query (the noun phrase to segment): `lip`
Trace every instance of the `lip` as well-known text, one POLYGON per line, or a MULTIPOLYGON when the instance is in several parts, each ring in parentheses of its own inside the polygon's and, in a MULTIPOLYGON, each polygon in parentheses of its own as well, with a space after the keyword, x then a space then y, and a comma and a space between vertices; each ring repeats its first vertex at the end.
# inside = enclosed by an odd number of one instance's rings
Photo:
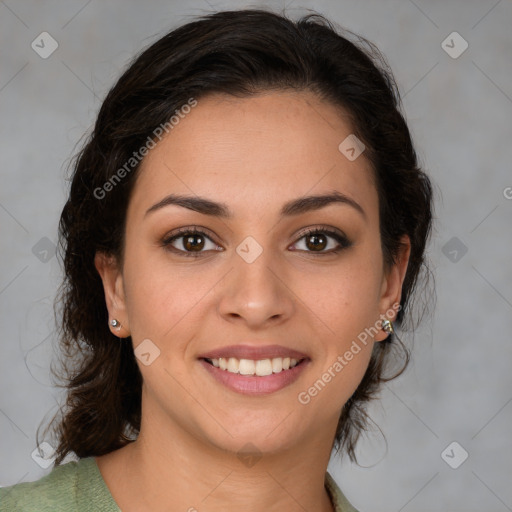
POLYGON ((241 394, 250 395, 267 395, 280 390, 290 385, 297 380, 311 362, 309 359, 304 359, 294 367, 288 370, 282 370, 281 372, 265 376, 249 376, 232 373, 214 366, 205 360, 200 358, 199 362, 217 381, 233 391, 241 394))
POLYGON ((199 356, 199 359, 213 359, 233 357, 239 359, 249 359, 254 360, 269 359, 281 357, 290 357, 298 360, 305 359, 309 359, 308 355, 299 351, 279 345, 267 345, 263 346, 250 345, 244 344, 246 345, 232 345, 212 350, 199 356))

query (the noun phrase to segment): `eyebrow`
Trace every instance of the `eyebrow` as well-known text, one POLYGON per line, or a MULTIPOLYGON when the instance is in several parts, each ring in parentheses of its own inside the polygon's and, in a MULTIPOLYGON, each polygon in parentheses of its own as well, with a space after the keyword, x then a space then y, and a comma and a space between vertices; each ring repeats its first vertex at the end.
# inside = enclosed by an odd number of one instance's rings
MULTIPOLYGON (((334 191, 328 194, 305 196, 290 201, 284 204, 280 213, 280 217, 287 217, 294 216, 318 210, 332 204, 341 204, 350 206, 357 211, 366 219, 366 214, 362 207, 356 201, 342 193, 334 191)), ((171 205, 179 206, 202 214, 225 219, 232 219, 234 215, 225 203, 219 203, 203 197, 183 195, 171 194, 152 206, 146 211, 145 216, 151 213, 171 205)))

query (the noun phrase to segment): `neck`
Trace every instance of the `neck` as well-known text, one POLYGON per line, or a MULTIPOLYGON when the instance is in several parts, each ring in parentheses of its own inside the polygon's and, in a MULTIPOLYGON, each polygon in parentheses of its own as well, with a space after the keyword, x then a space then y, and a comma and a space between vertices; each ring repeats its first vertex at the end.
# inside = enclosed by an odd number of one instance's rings
POLYGON ((280 452, 244 454, 223 450, 192 435, 185 429, 174 423, 149 415, 150 420, 142 423, 138 439, 117 451, 97 459, 98 465, 115 500, 123 512, 164 511, 213 512, 229 510, 243 510, 249 512, 272 512, 277 511, 302 512, 309 510, 332 512, 333 508, 324 484, 332 443, 330 437, 323 435, 321 439, 302 439, 298 446, 280 452))

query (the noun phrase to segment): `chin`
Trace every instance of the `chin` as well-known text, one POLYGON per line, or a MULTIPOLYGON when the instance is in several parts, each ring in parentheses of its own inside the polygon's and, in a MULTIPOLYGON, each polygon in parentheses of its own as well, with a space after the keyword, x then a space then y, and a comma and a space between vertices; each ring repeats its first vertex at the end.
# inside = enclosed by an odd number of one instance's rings
POLYGON ((221 430, 221 435, 207 436, 210 443, 223 450, 234 453, 241 457, 247 452, 255 452, 255 455, 260 454, 277 454, 288 450, 295 449, 300 442, 302 437, 291 422, 285 426, 286 422, 292 420, 293 414, 286 419, 288 412, 275 421, 261 422, 255 424, 247 421, 236 424, 231 423, 228 432, 221 430))

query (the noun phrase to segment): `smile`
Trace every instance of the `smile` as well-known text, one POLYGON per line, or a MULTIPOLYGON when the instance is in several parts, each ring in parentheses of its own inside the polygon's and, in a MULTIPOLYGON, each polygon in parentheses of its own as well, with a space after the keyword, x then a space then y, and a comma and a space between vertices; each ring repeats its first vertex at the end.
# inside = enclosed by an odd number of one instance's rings
POLYGON ((303 360, 287 357, 280 357, 255 360, 249 359, 238 359, 234 357, 225 358, 225 357, 220 358, 204 359, 209 363, 215 367, 230 373, 251 376, 258 376, 263 377, 282 372, 295 367, 303 360))
POLYGON ((233 357, 211 358, 202 358, 198 359, 201 365, 214 380, 223 386, 237 393, 248 395, 267 395, 276 392, 293 384, 308 367, 312 363, 308 357, 301 359, 286 357, 279 357, 253 360, 249 359, 238 359, 233 357))

